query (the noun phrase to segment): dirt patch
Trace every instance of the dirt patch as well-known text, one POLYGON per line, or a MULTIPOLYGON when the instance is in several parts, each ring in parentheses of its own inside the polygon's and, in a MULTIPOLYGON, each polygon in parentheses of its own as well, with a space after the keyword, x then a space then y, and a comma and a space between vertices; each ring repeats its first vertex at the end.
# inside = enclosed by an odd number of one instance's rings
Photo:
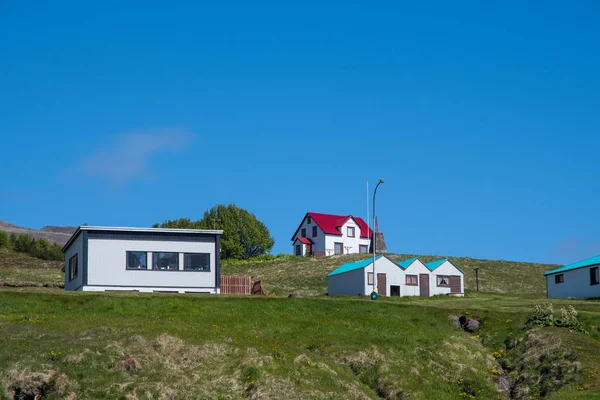
POLYGON ((141 371, 142 367, 140 362, 135 358, 129 355, 127 355, 127 356, 116 364, 115 369, 118 370, 127 372, 132 373, 136 373, 140 371, 141 371))
POLYGON ((55 370, 49 370, 45 372, 34 372, 23 369, 17 365, 11 370, 4 374, 2 378, 5 387, 7 391, 5 395, 9 398, 28 400, 37 398, 35 396, 45 396, 52 388, 54 384, 53 379, 56 374, 55 370))

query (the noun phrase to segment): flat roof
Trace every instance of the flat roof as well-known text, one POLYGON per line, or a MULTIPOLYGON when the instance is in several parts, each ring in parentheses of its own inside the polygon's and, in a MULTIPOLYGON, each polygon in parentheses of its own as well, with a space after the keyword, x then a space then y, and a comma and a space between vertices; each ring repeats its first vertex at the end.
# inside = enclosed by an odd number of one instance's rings
POLYGON ((128 227, 104 226, 94 226, 82 225, 84 226, 79 226, 64 246, 62 249, 63 254, 65 251, 82 231, 117 232, 132 232, 155 233, 180 234, 208 234, 219 235, 223 234, 223 230, 193 229, 163 228, 128 227))

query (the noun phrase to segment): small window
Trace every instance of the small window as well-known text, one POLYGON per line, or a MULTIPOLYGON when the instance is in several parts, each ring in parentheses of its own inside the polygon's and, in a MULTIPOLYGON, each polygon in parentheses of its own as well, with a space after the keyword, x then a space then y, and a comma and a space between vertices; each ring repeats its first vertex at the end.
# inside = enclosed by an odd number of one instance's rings
POLYGON ((359 253, 368 253, 368 245, 359 245, 359 253))
POLYGON ((590 285, 597 285, 600 283, 599 268, 597 267, 595 267, 590 269, 590 285))
POLYGON ((306 237, 306 230, 304 227, 301 231, 301 237, 306 237))
POLYGON ((311 224, 311 217, 309 216, 307 216, 307 224, 311 224))
POLYGON ((343 254, 343 243, 335 242, 334 245, 334 254, 343 254))
POLYGON ((127 269, 147 269, 147 252, 135 251, 127 251, 126 254, 127 263, 126 266, 127 269))
POLYGON ((313 226, 312 229, 312 237, 317 237, 317 226, 313 226))
POLYGON ((368 285, 373 285, 373 272, 368 272, 367 275, 368 285))
POLYGON ((69 260, 69 281, 72 281, 77 278, 78 274, 78 254, 73 255, 69 260))
POLYGON ((355 237, 355 227, 347 227, 347 236, 350 237, 355 237))
POLYGON ((179 270, 178 259, 178 253, 166 252, 154 252, 153 255, 153 270, 179 270))
POLYGON ((296 256, 300 256, 301 254, 301 245, 296 245, 295 248, 295 254, 296 256))
POLYGON ((406 285, 411 286, 418 286, 418 276, 416 275, 406 275, 406 285))
POLYGON ((184 270, 193 271, 197 271, 210 272, 210 253, 184 253, 184 270))
POLYGON ((450 287, 450 283, 449 276, 439 275, 437 275, 437 286, 440 287, 450 287))
POLYGON ((564 275, 562 274, 558 274, 556 275, 555 276, 555 284, 559 284, 564 282, 564 275))

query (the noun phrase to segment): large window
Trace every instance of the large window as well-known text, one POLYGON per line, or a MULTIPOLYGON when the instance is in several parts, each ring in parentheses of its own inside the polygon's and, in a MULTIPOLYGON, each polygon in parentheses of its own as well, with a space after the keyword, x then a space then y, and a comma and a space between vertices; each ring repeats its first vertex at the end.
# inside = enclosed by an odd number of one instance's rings
POLYGON ((564 282, 564 275, 562 274, 558 274, 556 275, 555 276, 555 284, 559 284, 564 282))
POLYGON ((350 237, 355 237, 355 227, 347 227, 347 236, 350 237))
POLYGON ((295 254, 296 256, 300 256, 302 253, 301 249, 301 245, 296 245, 295 248, 295 254))
POLYGON ((317 237, 317 226, 313 226, 312 229, 312 237, 317 237))
POLYGON ((338 242, 334 243, 334 254, 343 254, 343 243, 339 243, 338 242))
POLYGON ((450 287, 450 281, 449 276, 439 275, 437 275, 437 286, 440 287, 450 287))
POLYGON ((184 253, 184 270, 201 271, 210 272, 210 254, 206 253, 184 253))
POLYGON ((70 258, 69 261, 69 281, 71 281, 77 278, 78 274, 78 255, 76 254, 70 258))
POLYGON ((597 267, 595 267, 590 269, 590 285, 596 285, 600 283, 599 268, 597 267))
POLYGON ((179 270, 178 257, 178 253, 166 252, 153 252, 153 263, 152 265, 154 270, 179 270))
POLYGON ((368 245, 359 245, 359 253, 368 253, 368 245))
POLYGON ((411 286, 418 286, 418 276, 416 275, 406 275, 406 285, 411 286))
POLYGON ((147 269, 147 252, 137 251, 127 251, 126 254, 127 261, 126 268, 129 269, 147 269))
POLYGON ((306 230, 307 229, 303 228, 301 230, 301 235, 302 237, 306 237, 306 230))

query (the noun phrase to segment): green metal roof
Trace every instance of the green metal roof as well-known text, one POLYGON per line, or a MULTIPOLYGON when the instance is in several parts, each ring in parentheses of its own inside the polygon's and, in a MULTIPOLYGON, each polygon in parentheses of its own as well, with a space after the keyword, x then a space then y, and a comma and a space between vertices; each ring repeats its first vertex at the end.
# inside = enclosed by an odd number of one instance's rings
POLYGON ((405 269, 409 266, 416 260, 417 260, 417 257, 412 257, 414 258, 411 258, 397 262, 397 264, 401 266, 404 270, 405 269))
MULTIPOLYGON (((330 273, 329 272, 328 276, 332 276, 340 274, 359 269, 363 268, 367 266, 373 262, 373 258, 369 258, 353 262, 349 262, 342 265, 330 273)), ((376 260, 383 256, 382 255, 376 256, 376 260)))
POLYGON ((446 261, 448 260, 447 258, 443 258, 435 261, 430 262, 425 264, 430 271, 433 271, 446 261))
POLYGON ((571 270, 577 269, 600 264, 600 255, 593 257, 575 263, 564 266, 554 270, 549 271, 544 273, 544 275, 549 275, 558 273, 571 270))

